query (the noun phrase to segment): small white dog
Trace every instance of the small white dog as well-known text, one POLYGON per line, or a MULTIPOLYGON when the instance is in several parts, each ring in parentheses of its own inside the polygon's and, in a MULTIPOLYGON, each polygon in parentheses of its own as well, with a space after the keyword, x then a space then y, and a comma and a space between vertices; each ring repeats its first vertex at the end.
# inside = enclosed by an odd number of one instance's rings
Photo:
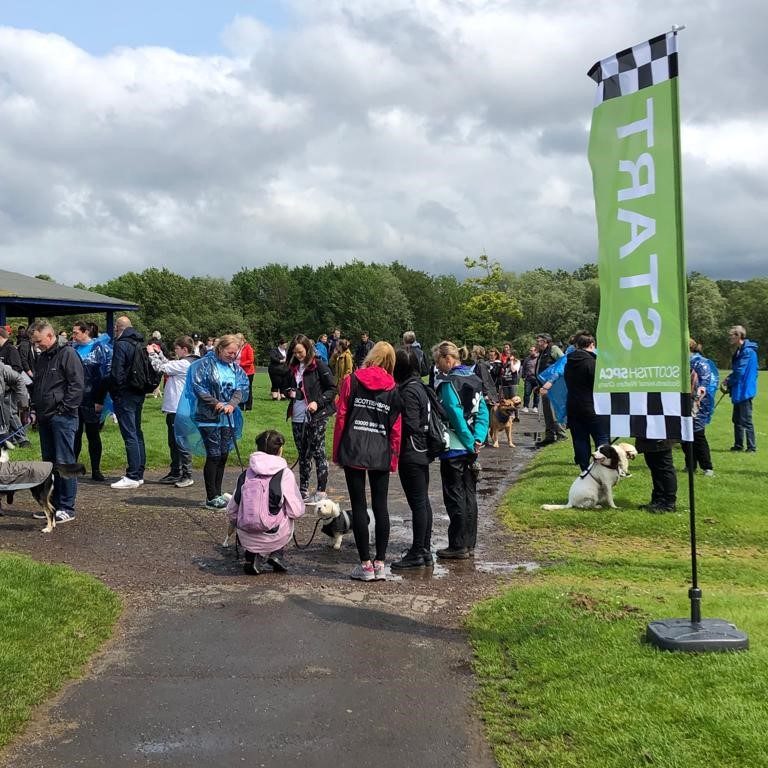
POLYGON ((562 505, 544 504, 541 508, 548 511, 572 508, 587 509, 600 508, 604 505, 612 508, 616 508, 611 491, 621 477, 630 477, 628 461, 637 457, 637 451, 633 445, 626 443, 620 443, 616 445, 601 445, 592 455, 593 460, 588 469, 580 474, 571 485, 567 504, 562 505))
POLYGON ((321 527, 321 531, 332 539, 331 545, 334 550, 340 550, 344 534, 349 532, 352 528, 351 511, 346 511, 341 509, 338 503, 326 498, 318 502, 315 506, 317 516, 323 520, 327 520, 326 524, 321 527))

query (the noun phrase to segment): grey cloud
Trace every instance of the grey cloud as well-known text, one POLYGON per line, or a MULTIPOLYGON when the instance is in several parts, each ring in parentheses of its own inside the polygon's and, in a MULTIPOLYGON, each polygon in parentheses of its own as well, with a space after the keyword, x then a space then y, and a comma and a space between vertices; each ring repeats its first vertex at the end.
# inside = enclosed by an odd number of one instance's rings
MULTIPOLYGON (((27 258, 59 279, 93 281, 158 263, 183 273, 229 275, 243 267, 276 260, 289 264, 322 264, 329 260, 401 261, 433 271, 463 273, 463 257, 485 251, 516 272, 540 265, 572 269, 596 257, 596 229, 586 149, 594 89, 585 72, 597 58, 669 28, 670 19, 689 26, 680 36, 682 119, 716 128, 723 119, 741 118, 764 133, 767 94, 760 81, 767 62, 762 37, 768 18, 762 2, 672 0, 508 3, 455 0, 328 0, 322 3, 296 2, 296 24, 273 31, 249 19, 235 20, 225 34, 235 55, 193 58, 162 49, 122 49, 94 58, 61 38, 0 28, 0 160, 4 175, 0 193, 0 260, 5 266, 27 258)), ((758 161, 750 172, 708 162, 706 146, 701 157, 685 160, 688 266, 715 276, 749 276, 762 273, 768 237, 760 226, 767 199, 768 168, 758 161)))
POLYGON ((418 208, 417 213, 419 218, 429 223, 434 224, 440 227, 455 230, 463 230, 464 228, 461 224, 455 211, 450 209, 438 202, 433 200, 423 202, 418 208))
POLYGON ((557 124, 544 127, 538 137, 538 146, 543 155, 547 155, 555 153, 576 154, 583 156, 586 154, 589 136, 583 122, 574 122, 567 124, 557 124))

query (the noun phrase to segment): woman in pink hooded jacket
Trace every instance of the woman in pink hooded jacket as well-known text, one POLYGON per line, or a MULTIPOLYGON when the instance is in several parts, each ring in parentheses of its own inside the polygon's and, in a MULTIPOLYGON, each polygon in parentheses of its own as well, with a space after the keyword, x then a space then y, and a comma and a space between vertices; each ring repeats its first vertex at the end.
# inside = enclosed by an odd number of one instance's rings
POLYGON ((339 393, 333 443, 333 461, 344 468, 352 511, 352 527, 361 563, 351 572, 351 578, 364 581, 385 580, 385 558, 390 528, 387 502, 389 474, 397 470, 401 438, 401 400, 392 374, 395 363, 395 351, 388 342, 378 342, 371 349, 360 368, 342 382, 339 393), (365 483, 366 473, 370 484, 372 508, 375 520, 375 560, 371 563, 365 483))
POLYGON ((257 451, 250 455, 248 468, 239 476, 235 492, 228 502, 227 511, 231 530, 235 529, 240 542, 245 551, 245 574, 254 575, 264 572, 266 562, 276 571, 285 572, 287 568, 284 559, 284 547, 289 543, 294 531, 294 520, 304 514, 305 507, 294 476, 282 454, 285 439, 282 434, 274 430, 268 430, 256 436, 257 451))

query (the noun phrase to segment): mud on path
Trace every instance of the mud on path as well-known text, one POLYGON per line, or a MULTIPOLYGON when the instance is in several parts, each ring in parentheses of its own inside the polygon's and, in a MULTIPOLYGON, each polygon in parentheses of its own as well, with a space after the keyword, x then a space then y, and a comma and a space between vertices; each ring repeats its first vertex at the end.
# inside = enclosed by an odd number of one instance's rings
MULTIPOLYGON (((312 544, 305 550, 287 547, 288 574, 267 573, 257 577, 245 576, 232 548, 221 547, 226 531, 225 514, 202 507, 203 486, 199 477, 191 488, 179 489, 156 482, 163 472, 148 472, 141 488, 125 491, 112 490, 107 483, 81 482, 78 489, 77 520, 57 527, 51 535, 39 533, 45 523, 30 517, 37 509, 29 493, 21 492, 11 507, 4 504, 0 525, 0 550, 25 553, 42 562, 63 563, 96 576, 121 594, 128 608, 168 600, 169 594, 177 588, 181 594, 210 587, 305 591, 347 591, 358 586, 347 577, 357 560, 352 533, 346 535, 340 552, 328 548, 328 538, 318 531, 312 544)), ((479 514, 478 544, 474 561, 437 561, 434 568, 388 576, 387 581, 364 585, 378 595, 391 597, 393 606, 409 595, 444 599, 453 620, 479 599, 526 570, 531 559, 524 542, 502 531, 493 514, 502 496, 532 455, 523 436, 516 439, 518 448, 484 449, 481 455, 482 470, 478 486, 479 514)), ((410 514, 397 475, 392 475, 389 493, 391 528, 388 561, 398 558, 410 543, 411 526, 410 514)), ((447 522, 441 495, 438 462, 432 464, 430 497, 434 513, 433 549, 447 545, 447 522)), ((331 464, 328 495, 348 508, 343 473, 331 464)), ((296 536, 300 543, 308 542, 316 520, 311 507, 297 523, 296 536)), ((229 469, 224 488, 233 486, 238 472, 229 469)))
MULTIPOLYGON (((52 536, 39 533, 44 522, 30 518, 35 504, 24 492, 0 519, 0 551, 25 552, 41 562, 62 563, 97 576, 120 594, 126 606, 113 640, 93 661, 85 674, 38 710, 24 733, 0 757, 0 766, 57 768, 76 764, 121 766, 260 765, 345 768, 358 765, 487 768, 495 765, 472 705, 471 653, 460 621, 471 605, 519 579, 535 566, 523 542, 501 531, 494 513, 503 494, 532 456, 521 435, 516 448, 483 449, 478 490, 480 514, 475 560, 438 562, 435 567, 364 584, 348 579, 357 558, 351 533, 336 553, 320 532, 307 550, 287 549, 289 573, 245 576, 232 550, 221 547, 226 531, 225 513, 202 508, 202 483, 183 490, 156 483, 161 473, 148 473, 145 484, 134 491, 114 491, 107 484, 81 483, 76 521, 57 527, 52 536)), ((388 560, 396 559, 411 541, 410 514, 396 475, 390 478, 391 535, 388 560)), ((439 466, 433 464, 430 495, 434 514, 433 550, 447 544, 447 522, 441 498, 439 466)), ((328 495, 345 505, 346 493, 342 471, 331 469, 328 495)), ((299 542, 307 542, 316 521, 311 510, 296 524, 299 542)), ((233 487, 237 472, 231 471, 226 482, 233 487)))

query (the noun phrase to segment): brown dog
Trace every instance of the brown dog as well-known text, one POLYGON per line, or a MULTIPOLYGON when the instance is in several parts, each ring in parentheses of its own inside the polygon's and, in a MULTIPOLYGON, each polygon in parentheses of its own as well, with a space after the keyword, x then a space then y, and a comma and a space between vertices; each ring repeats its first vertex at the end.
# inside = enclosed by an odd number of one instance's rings
POLYGON ((512 434, 514 417, 517 410, 523 402, 519 396, 515 396, 507 399, 501 399, 493 408, 490 420, 490 431, 489 438, 493 447, 498 449, 499 445, 498 438, 499 431, 503 430, 506 434, 509 447, 514 448, 515 446, 512 440, 512 434))

